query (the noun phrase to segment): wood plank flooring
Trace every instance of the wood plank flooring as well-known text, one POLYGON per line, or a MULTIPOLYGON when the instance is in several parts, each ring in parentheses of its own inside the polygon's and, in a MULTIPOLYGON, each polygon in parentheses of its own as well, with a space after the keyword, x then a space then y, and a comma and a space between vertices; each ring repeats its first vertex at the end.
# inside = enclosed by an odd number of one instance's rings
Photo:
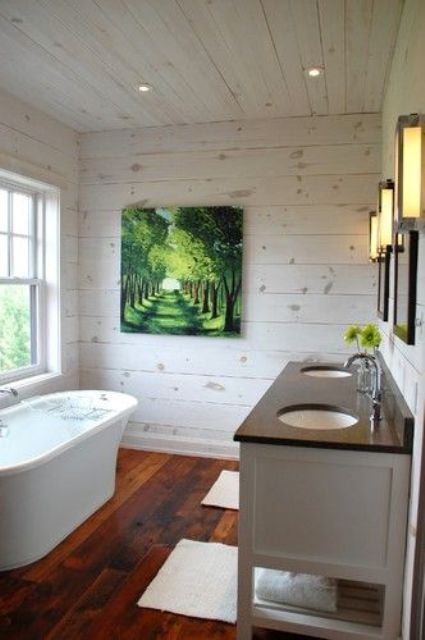
MULTIPOLYGON (((0 574, 0 639, 5 640, 170 640, 236 640, 236 626, 213 621, 204 621, 136 607, 138 598, 157 572, 177 542, 182 538, 237 544, 237 512, 201 506, 201 500, 223 469, 237 470, 237 462, 144 452, 121 448, 118 460, 117 489, 113 498, 43 559, 26 567, 0 574)), ((255 640, 289 639, 302 637, 259 631, 255 640)))

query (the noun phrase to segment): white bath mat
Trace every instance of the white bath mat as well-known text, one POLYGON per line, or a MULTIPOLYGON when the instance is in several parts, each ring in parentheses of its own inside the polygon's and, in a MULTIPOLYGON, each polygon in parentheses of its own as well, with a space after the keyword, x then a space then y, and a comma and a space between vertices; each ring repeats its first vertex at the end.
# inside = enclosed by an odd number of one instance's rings
POLYGON ((206 506, 214 506, 228 509, 239 510, 239 472, 223 470, 217 480, 202 501, 202 504, 206 506))
POLYGON ((215 543, 200 542, 183 539, 177 545, 160 570, 138 601, 138 606, 161 610, 192 617, 224 621, 230 623, 236 623, 237 577, 237 547, 215 543))

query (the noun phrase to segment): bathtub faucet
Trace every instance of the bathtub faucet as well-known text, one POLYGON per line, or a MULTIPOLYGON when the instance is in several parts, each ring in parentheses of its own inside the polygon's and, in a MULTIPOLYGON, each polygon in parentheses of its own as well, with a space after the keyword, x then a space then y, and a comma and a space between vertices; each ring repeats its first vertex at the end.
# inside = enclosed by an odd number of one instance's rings
POLYGON ((11 387, 3 387, 5 388, 0 388, 0 394, 9 394, 15 396, 13 397, 18 397, 18 395, 19 395, 17 390, 11 387))

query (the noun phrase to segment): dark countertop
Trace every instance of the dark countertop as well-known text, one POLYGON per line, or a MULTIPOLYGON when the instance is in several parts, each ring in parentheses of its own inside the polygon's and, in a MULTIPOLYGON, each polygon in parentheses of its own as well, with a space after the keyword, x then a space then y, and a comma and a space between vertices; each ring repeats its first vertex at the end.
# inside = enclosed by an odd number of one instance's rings
MULTIPOLYGON (((383 372, 382 381, 383 394, 382 417, 378 427, 372 430, 370 421, 371 399, 356 391, 356 368, 351 369, 353 376, 341 378, 319 378, 307 376, 300 371, 305 367, 314 365, 323 366, 327 363, 290 362, 276 379, 239 428, 234 437, 235 441, 295 446, 408 454, 412 452, 414 419, 383 360, 379 358, 383 372), (332 405, 344 409, 359 418, 358 422, 351 427, 332 430, 315 430, 292 427, 283 423, 277 416, 279 410, 289 406, 314 403, 332 405)), ((329 367, 343 366, 329 363, 329 367)))

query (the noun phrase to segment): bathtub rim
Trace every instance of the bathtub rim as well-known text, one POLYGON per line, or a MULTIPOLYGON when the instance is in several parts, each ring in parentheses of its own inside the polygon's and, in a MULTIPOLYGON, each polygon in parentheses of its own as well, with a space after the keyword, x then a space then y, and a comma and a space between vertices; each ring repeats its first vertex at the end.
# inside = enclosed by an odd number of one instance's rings
MULTIPOLYGON (((80 390, 60 391, 51 393, 43 394, 37 397, 43 398, 60 396, 96 393, 97 394, 113 394, 125 397, 130 401, 127 407, 119 410, 112 416, 105 419, 97 425, 92 427, 88 430, 71 438, 65 442, 42 454, 29 460, 14 465, 0 466, 0 478, 2 477, 24 472, 40 466, 88 438, 95 435, 104 429, 116 422, 124 419, 128 420, 130 416, 139 404, 138 400, 130 394, 108 390, 88 390, 80 390)), ((0 410, 0 419, 3 411, 16 410, 21 406, 21 402, 0 410)), ((26 407, 23 403, 21 407, 26 407)))

